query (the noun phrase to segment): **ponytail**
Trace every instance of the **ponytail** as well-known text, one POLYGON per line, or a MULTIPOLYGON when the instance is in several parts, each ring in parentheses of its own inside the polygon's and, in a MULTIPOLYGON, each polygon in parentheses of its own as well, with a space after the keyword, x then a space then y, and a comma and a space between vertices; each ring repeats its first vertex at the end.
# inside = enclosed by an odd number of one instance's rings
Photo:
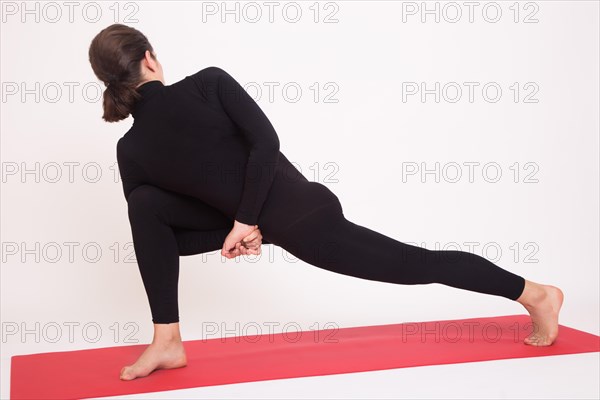
POLYGON ((136 102, 141 97, 134 87, 115 83, 109 83, 106 88, 103 95, 103 106, 104 110, 103 119, 108 122, 115 122, 127 118, 131 113, 136 102))

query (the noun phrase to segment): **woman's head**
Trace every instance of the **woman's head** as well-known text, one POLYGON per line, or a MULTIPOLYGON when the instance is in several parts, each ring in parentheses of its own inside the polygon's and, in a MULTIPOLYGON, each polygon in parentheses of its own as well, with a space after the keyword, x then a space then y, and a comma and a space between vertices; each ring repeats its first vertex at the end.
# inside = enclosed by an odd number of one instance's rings
POLYGON ((103 96, 103 103, 104 113, 102 118, 108 122, 115 122, 126 118, 132 112, 135 102, 141 97, 135 89, 141 84, 150 80, 160 80, 164 83, 162 67, 156 56, 153 48, 144 34, 134 28, 121 24, 113 24, 99 32, 92 41, 89 50, 89 60, 96 77, 104 82, 107 87, 103 96))

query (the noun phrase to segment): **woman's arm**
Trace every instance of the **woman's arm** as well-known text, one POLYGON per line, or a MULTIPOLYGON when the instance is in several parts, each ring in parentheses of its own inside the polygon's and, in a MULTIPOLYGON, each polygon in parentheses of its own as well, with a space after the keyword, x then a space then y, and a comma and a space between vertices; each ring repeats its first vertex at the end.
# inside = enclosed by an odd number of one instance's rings
POLYGON ((116 155, 120 178, 121 179, 123 192, 126 200, 129 198, 129 194, 139 185, 144 183, 140 181, 141 171, 141 167, 135 162, 126 156, 122 148, 121 138, 117 141, 116 150, 116 155))
POLYGON ((237 126, 249 144, 250 150, 247 166, 242 197, 235 215, 235 220, 247 225, 255 225, 273 181, 276 167, 279 159, 280 142, 277 133, 267 117, 258 105, 235 79, 221 68, 212 66, 204 69, 193 77, 200 79, 203 89, 209 92, 216 91, 217 97, 227 115, 237 126))

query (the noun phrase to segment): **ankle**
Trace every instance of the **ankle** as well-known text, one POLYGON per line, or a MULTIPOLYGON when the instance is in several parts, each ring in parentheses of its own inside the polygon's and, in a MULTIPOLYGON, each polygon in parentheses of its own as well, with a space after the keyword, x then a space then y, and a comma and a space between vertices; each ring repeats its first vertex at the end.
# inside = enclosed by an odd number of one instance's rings
POLYGON ((539 284, 526 280, 525 287, 521 296, 516 300, 521 304, 526 307, 532 307, 536 306, 542 302, 547 296, 547 292, 543 285, 539 284))
POLYGON ((178 322, 173 324, 154 324, 154 334, 152 344, 168 345, 182 342, 178 322))
POLYGON ((167 338, 155 337, 152 342, 151 345, 155 347, 162 348, 167 348, 180 345, 182 344, 182 340, 179 338, 167 338))

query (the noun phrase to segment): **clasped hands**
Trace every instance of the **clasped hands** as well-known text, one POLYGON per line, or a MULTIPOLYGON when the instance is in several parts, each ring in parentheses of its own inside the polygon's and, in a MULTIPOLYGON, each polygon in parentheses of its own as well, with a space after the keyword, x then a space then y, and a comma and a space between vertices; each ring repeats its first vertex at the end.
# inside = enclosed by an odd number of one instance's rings
POLYGON ((234 221, 234 225, 231 231, 225 239, 221 252, 222 255, 230 259, 234 258, 240 255, 247 255, 252 254, 257 255, 261 254, 262 235, 257 225, 248 225, 235 220, 234 221))

